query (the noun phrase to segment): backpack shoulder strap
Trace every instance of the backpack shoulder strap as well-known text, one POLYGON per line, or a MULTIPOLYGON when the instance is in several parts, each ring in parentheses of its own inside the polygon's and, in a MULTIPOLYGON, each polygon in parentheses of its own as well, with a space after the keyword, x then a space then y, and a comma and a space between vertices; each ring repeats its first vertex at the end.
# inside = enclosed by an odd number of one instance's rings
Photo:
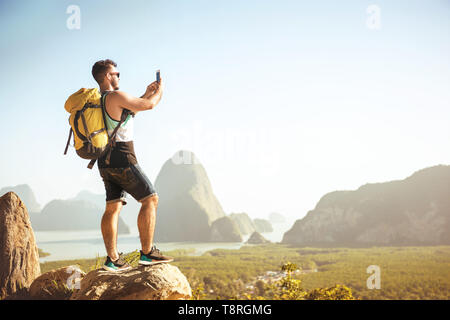
POLYGON ((65 149, 64 154, 65 156, 67 153, 68 149, 70 142, 70 141, 72 134, 72 129, 70 126, 69 135, 65 149))
POLYGON ((100 102, 102 107, 106 108, 106 103, 105 105, 106 97, 107 95, 113 91, 103 91, 105 92, 101 93, 101 97, 100 102))

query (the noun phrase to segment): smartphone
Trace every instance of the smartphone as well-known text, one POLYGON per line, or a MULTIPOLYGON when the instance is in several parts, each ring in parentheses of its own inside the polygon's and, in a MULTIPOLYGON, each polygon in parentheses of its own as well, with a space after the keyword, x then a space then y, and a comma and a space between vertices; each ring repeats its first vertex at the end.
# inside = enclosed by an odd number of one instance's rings
POLYGON ((156 73, 156 81, 159 82, 160 82, 160 70, 157 70, 156 73))

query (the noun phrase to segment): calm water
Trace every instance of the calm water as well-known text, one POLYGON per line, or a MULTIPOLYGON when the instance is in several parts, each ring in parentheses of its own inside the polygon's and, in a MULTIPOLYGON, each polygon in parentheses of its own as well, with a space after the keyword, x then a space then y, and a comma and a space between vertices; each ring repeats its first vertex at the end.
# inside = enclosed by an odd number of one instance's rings
MULTIPOLYGON (((51 254, 46 257, 40 258, 40 262, 92 258, 106 255, 103 240, 100 229, 96 230, 70 231, 36 231, 35 235, 38 247, 44 251, 51 254)), ((238 242, 220 242, 216 243, 210 242, 165 242, 155 243, 162 252, 178 249, 195 249, 195 255, 200 255, 207 251, 219 248, 228 249, 239 249, 248 239, 250 235, 246 235, 242 243, 238 242)), ((140 243, 137 229, 132 229, 131 234, 118 236, 118 251, 126 253, 140 249, 140 243)), ((292 224, 286 223, 274 225, 274 232, 261 234, 267 239, 273 242, 280 242, 285 231, 289 229, 292 224)))

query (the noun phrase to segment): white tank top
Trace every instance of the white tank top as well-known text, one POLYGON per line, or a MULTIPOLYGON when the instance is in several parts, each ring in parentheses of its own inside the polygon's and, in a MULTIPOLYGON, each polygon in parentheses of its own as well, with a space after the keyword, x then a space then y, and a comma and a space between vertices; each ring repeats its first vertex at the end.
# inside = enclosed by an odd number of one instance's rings
MULTIPOLYGON (((118 130, 115 137, 115 142, 129 142, 133 140, 133 131, 134 117, 130 114, 122 124, 118 130)), ((105 123, 107 130, 109 136, 111 136, 113 131, 117 126, 119 122, 115 120, 110 117, 107 111, 106 104, 106 96, 112 91, 107 91, 102 94, 102 98, 105 112, 105 119, 106 123, 105 123)))
MULTIPOLYGON (((134 119, 131 114, 126 119, 122 124, 118 130, 116 134, 115 141, 118 142, 126 142, 133 141, 134 121, 134 119)), ((111 118, 105 108, 106 120, 106 127, 109 135, 111 135, 114 130, 117 126, 119 122, 111 118)))

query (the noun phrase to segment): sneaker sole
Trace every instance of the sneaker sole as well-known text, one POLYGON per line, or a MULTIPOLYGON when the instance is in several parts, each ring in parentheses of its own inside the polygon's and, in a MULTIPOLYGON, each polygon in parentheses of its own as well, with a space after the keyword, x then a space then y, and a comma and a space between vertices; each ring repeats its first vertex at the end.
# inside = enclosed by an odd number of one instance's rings
POLYGON ((132 267, 129 267, 120 269, 116 269, 103 265, 103 269, 107 271, 114 272, 121 272, 132 269, 132 267))
POLYGON ((152 265, 171 262, 174 260, 172 259, 168 259, 170 260, 159 260, 150 262, 146 261, 139 261, 138 264, 141 265, 152 265))

